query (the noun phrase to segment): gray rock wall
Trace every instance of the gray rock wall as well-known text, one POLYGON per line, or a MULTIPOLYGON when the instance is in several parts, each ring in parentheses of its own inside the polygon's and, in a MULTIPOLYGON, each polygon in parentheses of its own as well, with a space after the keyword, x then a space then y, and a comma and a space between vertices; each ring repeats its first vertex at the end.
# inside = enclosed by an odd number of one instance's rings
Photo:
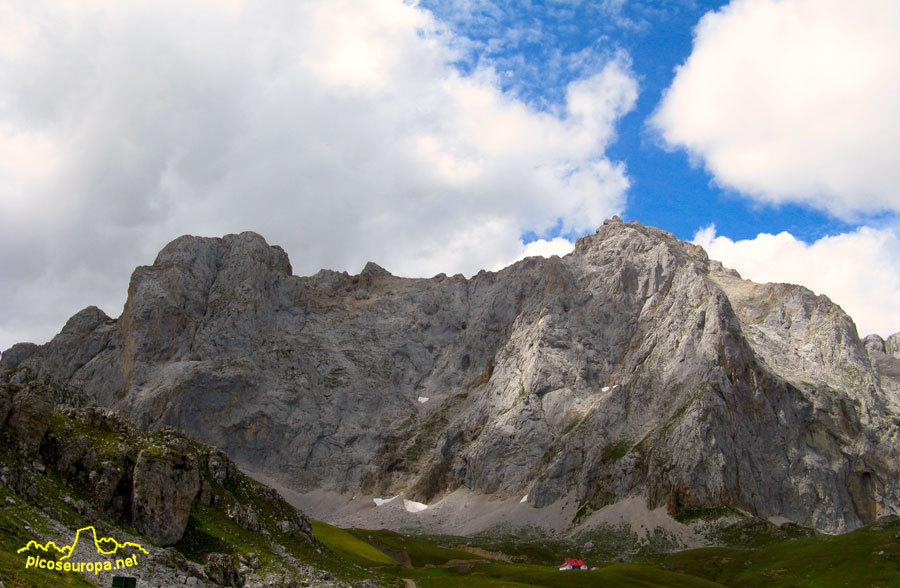
POLYGON ((356 276, 324 270, 311 277, 295 277, 285 253, 251 232, 217 239, 182 237, 165 247, 153 265, 135 270, 123 316, 113 321, 94 308, 78 313, 54 340, 40 347, 17 346, 0 357, 0 369, 31 369, 83 393, 87 401, 116 409, 149 430, 171 425, 222 449, 241 464, 297 490, 323 489, 393 495, 402 491, 419 500, 432 501, 459 486, 502 496, 525 495, 538 507, 567 496, 592 509, 634 495, 671 509, 729 505, 763 516, 780 516, 831 531, 850 529, 883 514, 899 512, 897 438, 900 338, 860 340, 852 321, 837 305, 798 286, 750 283, 708 258, 703 250, 656 229, 614 219, 579 241, 574 252, 562 258, 529 258, 498 272, 425 279, 398 278, 371 262, 356 276))

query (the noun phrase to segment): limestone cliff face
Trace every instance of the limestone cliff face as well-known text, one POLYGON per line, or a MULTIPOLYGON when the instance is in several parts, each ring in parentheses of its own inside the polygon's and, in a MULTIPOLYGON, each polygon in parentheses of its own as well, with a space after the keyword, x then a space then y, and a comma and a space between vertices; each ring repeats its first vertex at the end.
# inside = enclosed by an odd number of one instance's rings
POLYGON ((165 247, 153 265, 135 270, 123 316, 114 321, 93 307, 81 312, 46 346, 18 345, 3 353, 0 370, 29 368, 83 393, 82 401, 115 408, 147 429, 176 426, 203 442, 221 446, 232 458, 293 488, 406 494, 426 503, 461 485, 488 494, 525 495, 538 507, 567 496, 594 508, 635 495, 671 509, 731 505, 764 517, 779 516, 830 531, 847 530, 882 515, 900 512, 899 338, 859 340, 854 324, 837 305, 798 286, 750 283, 708 258, 703 250, 656 229, 612 219, 563 258, 529 258, 499 272, 426 279, 399 279, 371 262, 356 276, 324 270, 311 277, 293 277, 286 254, 251 232, 217 239, 182 237, 165 247))

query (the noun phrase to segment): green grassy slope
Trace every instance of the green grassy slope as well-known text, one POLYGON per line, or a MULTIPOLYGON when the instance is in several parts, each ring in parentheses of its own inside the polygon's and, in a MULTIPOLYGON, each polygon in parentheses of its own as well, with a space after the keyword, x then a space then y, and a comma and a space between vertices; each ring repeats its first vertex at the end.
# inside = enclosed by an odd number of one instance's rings
POLYGON ((551 588, 565 588, 577 586, 588 587, 656 588, 665 587, 706 588, 721 587, 721 585, 704 579, 640 564, 617 564, 590 571, 560 571, 555 567, 526 564, 495 563, 476 565, 470 569, 451 568, 426 570, 416 570, 409 575, 423 588, 482 586, 486 587, 517 586, 539 586, 551 588))
POLYGON ((388 576, 413 579, 421 588, 438 587, 491 587, 542 586, 550 588, 577 586, 612 586, 653 588, 668 586, 707 588, 721 585, 701 578, 643 564, 618 564, 591 571, 574 571, 560 572, 556 566, 494 561, 487 561, 480 555, 457 549, 442 547, 427 539, 384 530, 341 529, 314 520, 313 530, 317 538, 333 551, 362 565, 378 569, 388 576))
POLYGON ((668 569, 702 577, 733 587, 756 586, 789 586, 817 588, 879 586, 900 586, 900 517, 890 517, 847 534, 836 536, 818 536, 785 540, 756 549, 737 549, 711 548, 685 551, 662 558, 660 564, 668 569))
POLYGON ((360 539, 389 554, 401 563, 413 567, 421 567, 443 565, 450 561, 482 561, 483 557, 463 550, 444 547, 425 537, 419 537, 412 535, 407 535, 387 530, 368 530, 354 529, 350 531, 360 539))
POLYGON ((398 566, 401 562, 392 558, 382 551, 366 542, 359 539, 351 532, 320 521, 312 521, 313 532, 317 539, 323 543, 334 552, 361 565, 368 566, 398 566))
POLYGON ((731 531, 739 543, 758 547, 719 547, 690 550, 647 558, 643 562, 608 564, 596 562, 597 570, 562 572, 546 562, 571 548, 566 542, 555 544, 549 539, 525 541, 526 547, 517 551, 517 562, 485 560, 485 556, 445 546, 464 543, 496 552, 502 545, 516 551, 515 539, 411 536, 384 530, 338 529, 322 523, 314 523, 314 531, 319 539, 334 551, 368 567, 377 568, 388 577, 413 579, 421 588, 454 587, 488 588, 534 586, 552 588, 573 586, 660 587, 718 587, 783 586, 818 588, 900 586, 900 518, 893 517, 841 536, 812 535, 808 532, 792 529, 772 531, 769 525, 745 525, 731 531))

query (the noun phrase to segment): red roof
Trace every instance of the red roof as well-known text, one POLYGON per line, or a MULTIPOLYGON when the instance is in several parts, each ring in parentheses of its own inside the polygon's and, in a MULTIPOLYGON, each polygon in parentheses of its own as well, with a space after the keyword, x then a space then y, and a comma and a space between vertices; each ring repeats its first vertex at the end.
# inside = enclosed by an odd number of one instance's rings
POLYGON ((585 565, 583 561, 579 559, 566 559, 564 564, 562 565, 570 565, 574 567, 580 567, 585 565))

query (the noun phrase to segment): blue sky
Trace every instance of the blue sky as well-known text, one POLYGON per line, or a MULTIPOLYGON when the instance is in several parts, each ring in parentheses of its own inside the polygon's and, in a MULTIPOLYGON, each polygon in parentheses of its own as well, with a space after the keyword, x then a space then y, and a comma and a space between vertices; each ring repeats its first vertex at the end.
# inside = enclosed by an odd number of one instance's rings
POLYGON ((672 231, 753 280, 800 283, 837 301, 858 323, 860 334, 900 332, 900 53, 900 3, 890 0, 579 1, 405 0, 160 0, 128 3, 0 0, 0 292, 0 350, 18 341, 47 341, 79 309, 95 304, 114 317, 121 313, 132 269, 151 262, 165 244, 183 234, 213 236, 253 229, 288 251, 296 274, 309 275, 324 267, 356 273, 371 259, 398 275, 423 276, 497 270, 527 255, 566 254, 577 236, 591 232, 612 214, 672 231))
MULTIPOLYGON (((464 57, 456 66, 466 73, 482 63, 498 70, 503 90, 540 109, 557 112, 565 106, 567 83, 595 73, 597 66, 614 57, 624 58, 640 88, 634 107, 617 121, 615 138, 604 152, 611 159, 625 163, 630 184, 622 208, 622 217, 669 230, 683 240, 693 240, 706 228, 707 249, 756 280, 798 282, 835 298, 857 317, 862 332, 893 333, 899 316, 889 311, 862 315, 873 304, 885 310, 900 301, 896 294, 896 244, 897 204, 853 206, 837 212, 827 203, 790 194, 761 200, 711 172, 701 156, 682 145, 667 143, 651 120, 673 83, 678 68, 684 65, 697 47, 696 28, 704 16, 718 12, 735 15, 741 5, 760 12, 769 8, 777 21, 778 3, 709 1, 500 2, 488 0, 446 2, 427 0, 421 3, 465 40, 464 57), (878 300, 868 300, 858 291, 882 280, 883 294, 878 300), (869 262, 875 270, 870 277, 844 269, 869 262), (880 242, 873 253, 864 235, 873 236, 878 230, 880 242)), ((834 11, 830 26, 840 27, 841 14, 854 10, 850 4, 794 2, 795 15, 812 19, 814 10, 834 11)), ((561 235, 571 241, 579 232, 563 230, 561 223, 544 232, 524 231, 525 243, 561 235)), ((896 88, 896 62, 891 62, 881 73, 896 88)), ((806 67, 828 66, 824 54, 806 67)), ((731 27, 740 29, 742 15, 731 16, 731 27)), ((853 50, 858 38, 849 38, 846 49, 853 50)), ((886 4, 874 2, 868 7, 876 12, 886 4)), ((896 9, 877 16, 896 17, 896 9)), ((886 89, 887 94, 896 96, 896 90, 886 89)), ((848 147, 837 140, 837 149, 848 147)))
MULTIPOLYGON (((729 4, 723 1, 609 2, 451 2, 427 0, 420 3, 466 40, 465 59, 456 64, 463 72, 471 71, 476 63, 487 63, 499 71, 504 90, 537 107, 549 110, 558 109, 565 101, 565 85, 594 71, 609 55, 625 52, 641 89, 635 108, 617 123, 617 139, 606 151, 612 159, 626 162, 631 185, 622 217, 669 230, 681 239, 690 240, 700 228, 715 223, 720 233, 735 239, 751 239, 760 233, 788 232, 808 243, 861 225, 847 222, 810 207, 791 204, 765 205, 743 198, 739 192, 719 186, 701 165, 692 165, 685 151, 665 149, 647 123, 673 79, 676 67, 684 63, 691 54, 694 28, 704 14, 729 4)), ((535 233, 525 232, 526 241, 539 237, 535 233)), ((558 228, 540 236, 558 236, 558 228)))

